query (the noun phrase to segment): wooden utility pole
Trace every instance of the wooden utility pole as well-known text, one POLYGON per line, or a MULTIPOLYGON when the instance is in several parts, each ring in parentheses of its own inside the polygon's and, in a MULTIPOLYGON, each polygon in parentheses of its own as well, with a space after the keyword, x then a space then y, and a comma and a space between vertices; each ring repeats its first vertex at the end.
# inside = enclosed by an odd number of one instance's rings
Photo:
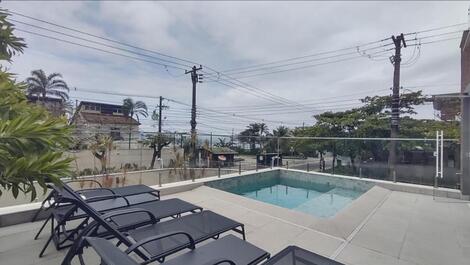
POLYGON ((191 73, 192 87, 192 98, 191 119, 191 123, 190 121, 191 129, 191 154, 192 152, 191 161, 191 165, 193 168, 196 164, 196 158, 197 154, 196 147, 196 97, 196 86, 198 82, 202 82, 199 77, 197 71, 202 70, 202 66, 199 67, 193 66, 191 70, 189 71, 185 71, 185 74, 191 73))
POLYGON ((163 99, 165 99, 161 96, 159 97, 158 114, 158 134, 155 142, 153 148, 154 148, 154 152, 152 156, 151 167, 152 168, 154 168, 154 165, 157 157, 161 159, 161 151, 163 147, 169 144, 169 141, 167 142, 164 140, 161 134, 162 128, 162 111, 164 108, 168 108, 168 106, 163 105, 163 99))
MULTIPOLYGON (((406 44, 405 39, 403 33, 396 37, 394 36, 391 37, 395 46, 395 55, 389 58, 394 67, 394 72, 392 93, 391 114, 391 138, 397 138, 399 131, 399 123, 400 101, 400 73, 401 57, 401 53, 402 43, 404 48, 406 48, 406 44)), ((391 140, 389 153, 389 157, 388 162, 390 170, 390 174, 393 174, 395 168, 398 144, 396 140, 391 140)))
POLYGON ((162 110, 163 106, 162 104, 163 98, 161 95, 159 98, 159 106, 158 104, 159 109, 158 126, 158 131, 160 137, 162 125, 162 110))

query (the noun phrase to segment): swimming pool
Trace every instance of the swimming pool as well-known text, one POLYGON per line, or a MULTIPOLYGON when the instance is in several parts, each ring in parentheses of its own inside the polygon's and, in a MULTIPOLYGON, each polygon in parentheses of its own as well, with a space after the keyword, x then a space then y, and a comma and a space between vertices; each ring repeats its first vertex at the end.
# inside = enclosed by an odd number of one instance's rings
POLYGON ((265 172, 241 177, 211 182, 206 185, 245 197, 286 208, 306 213, 318 217, 326 218, 334 216, 338 212, 364 193, 372 186, 351 180, 337 180, 333 178, 318 175, 297 173, 265 172))

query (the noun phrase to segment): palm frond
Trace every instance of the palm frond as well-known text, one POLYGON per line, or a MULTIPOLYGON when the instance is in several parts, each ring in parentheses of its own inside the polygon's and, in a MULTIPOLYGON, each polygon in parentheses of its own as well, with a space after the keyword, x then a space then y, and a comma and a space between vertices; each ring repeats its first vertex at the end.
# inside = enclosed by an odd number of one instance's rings
POLYGON ((10 13, 5 9, 0 9, 0 23, 1 27, 0 34, 0 60, 5 60, 11 63, 11 59, 14 55, 22 53, 27 46, 23 38, 18 37, 13 34, 15 29, 13 24, 6 20, 10 13))
POLYGON ((62 75, 59 73, 51 73, 53 74, 49 74, 47 77, 47 79, 49 82, 55 80, 53 79, 60 77, 58 78, 62 78, 62 75))
POLYGON ((50 89, 52 90, 48 90, 47 89, 46 94, 60 97, 63 101, 65 101, 69 99, 69 97, 68 93, 64 92, 65 91, 54 90, 50 89))
POLYGON ((49 89, 59 89, 69 91, 69 88, 65 81, 61 80, 53 80, 49 85, 49 89))

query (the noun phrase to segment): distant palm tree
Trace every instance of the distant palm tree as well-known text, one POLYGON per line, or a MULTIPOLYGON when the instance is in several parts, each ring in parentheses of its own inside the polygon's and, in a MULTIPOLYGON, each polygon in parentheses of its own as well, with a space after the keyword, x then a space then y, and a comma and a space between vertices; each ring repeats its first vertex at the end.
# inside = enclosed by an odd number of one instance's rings
POLYGON ((273 130, 273 136, 278 137, 283 137, 290 136, 291 134, 291 132, 289 128, 281 125, 282 126, 280 126, 273 130))
POLYGON ((247 126, 245 130, 240 133, 241 139, 240 137, 240 141, 249 143, 250 145, 250 149, 251 151, 255 149, 255 145, 259 142, 259 144, 262 150, 262 139, 261 141, 262 136, 265 136, 269 134, 268 126, 264 123, 252 123, 247 126))
POLYGON ((131 147, 131 138, 132 122, 132 118, 135 116, 138 122, 140 122, 139 117, 139 115, 145 117, 149 116, 148 115, 148 110, 146 104, 142 101, 138 101, 134 102, 132 98, 127 98, 123 100, 123 104, 122 109, 125 116, 129 117, 129 150, 131 147))
POLYGON ((64 101, 69 99, 68 93, 69 89, 65 81, 61 80, 62 76, 60 73, 53 73, 47 76, 44 71, 40 69, 41 70, 35 70, 31 72, 32 76, 26 79, 28 90, 28 95, 37 95, 38 99, 41 98, 45 99, 47 95, 50 95, 60 97, 64 101))

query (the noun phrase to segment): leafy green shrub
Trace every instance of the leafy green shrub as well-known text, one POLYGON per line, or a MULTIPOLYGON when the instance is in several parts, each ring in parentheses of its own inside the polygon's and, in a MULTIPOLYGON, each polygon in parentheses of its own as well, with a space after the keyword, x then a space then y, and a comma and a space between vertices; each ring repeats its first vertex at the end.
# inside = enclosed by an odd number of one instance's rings
MULTIPOLYGON (((71 142, 71 131, 64 118, 52 118, 48 111, 41 107, 28 103, 25 94, 25 85, 14 80, 13 75, 0 68, 0 186, 5 190, 10 190, 16 199, 20 191, 24 193, 31 193, 31 200, 35 199, 37 195, 35 180, 46 191, 46 182, 58 183, 59 178, 73 176, 70 167, 70 163, 74 159, 63 156, 63 152, 71 142)), ((0 9, 0 56, 0 60, 10 61, 14 54, 21 53, 26 46, 21 38, 17 38, 13 34, 14 29, 12 24, 6 22, 5 18, 9 15, 6 11, 0 9)))

